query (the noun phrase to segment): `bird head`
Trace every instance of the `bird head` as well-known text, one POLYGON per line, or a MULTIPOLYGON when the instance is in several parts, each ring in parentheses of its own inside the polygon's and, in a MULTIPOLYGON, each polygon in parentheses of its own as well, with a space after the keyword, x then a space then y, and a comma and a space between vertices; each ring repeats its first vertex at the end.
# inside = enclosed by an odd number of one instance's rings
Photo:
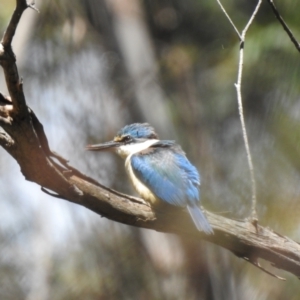
POLYGON ((93 151, 113 151, 117 153, 122 157, 125 158, 129 155, 146 149, 158 141, 158 137, 153 127, 146 123, 136 123, 127 125, 120 130, 117 134, 112 141, 107 142, 99 144, 91 145, 86 146, 86 150, 93 151))

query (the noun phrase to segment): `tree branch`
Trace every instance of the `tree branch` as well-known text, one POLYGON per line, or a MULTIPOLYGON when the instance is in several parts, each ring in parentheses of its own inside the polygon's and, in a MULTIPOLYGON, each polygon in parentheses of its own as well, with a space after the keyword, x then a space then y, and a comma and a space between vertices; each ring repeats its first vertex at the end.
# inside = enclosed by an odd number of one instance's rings
POLYGON ((219 5, 224 14, 234 29, 236 33, 237 34, 240 41, 242 41, 242 39, 241 35, 239 31, 230 17, 226 10, 222 4, 220 0, 217 0, 217 2, 219 5))
POLYGON ((15 64, 15 56, 12 50, 11 44, 14 36, 21 17, 24 12, 28 6, 26 0, 16 0, 16 8, 1 41, 0 52, 0 63, 4 70, 7 87, 13 104, 14 112, 11 113, 12 115, 17 114, 21 117, 26 116, 26 112, 27 110, 25 98, 23 92, 23 88, 22 81, 19 77, 17 68, 15 64))
MULTIPOLYGON (((7 42, 4 48, 3 41, 11 41, 11 37, 7 37, 1 41, 2 49, 0 56, 0 62, 3 68, 12 101, 4 96, 0 97, 0 140, 0 144, 18 163, 26 179, 56 193, 61 198, 83 206, 108 219, 129 225, 170 233, 174 233, 189 238, 206 240, 229 250, 237 256, 248 260, 259 267, 257 260, 260 258, 268 261, 277 268, 285 270, 300 277, 300 245, 286 237, 280 235, 260 225, 254 226, 251 222, 231 220, 208 212, 207 217, 214 230, 214 235, 207 236, 195 228, 186 211, 181 209, 165 210, 161 208, 152 208, 141 199, 122 194, 105 187, 96 181, 70 166, 67 161, 51 151, 48 145, 47 139, 42 126, 35 115, 26 105, 25 98, 18 74, 15 62, 10 56, 12 52, 7 42), (62 165, 56 163, 52 157, 59 158, 62 165), (24 101, 26 110, 15 109, 22 106, 24 101)), ((15 22, 15 28, 20 17, 15 22)), ((20 3, 25 1, 16 1, 20 3)))
POLYGON ((286 32, 290 38, 292 42, 295 46, 298 51, 300 52, 300 45, 296 38, 294 36, 292 32, 284 20, 281 16, 273 1, 274 0, 267 0, 270 5, 275 16, 282 26, 283 28, 286 32))
POLYGON ((255 222, 257 221, 256 202, 257 204, 256 189, 256 185, 254 167, 249 143, 248 138, 244 117, 242 95, 241 90, 242 76, 244 60, 244 50, 245 40, 246 34, 253 21, 257 14, 263 0, 258 0, 257 4, 249 20, 244 28, 242 32, 241 37, 239 56, 237 83, 235 84, 237 95, 238 108, 240 119, 242 129, 242 133, 246 152, 250 176, 252 193, 251 210, 250 219, 255 222))
POLYGON ((244 117, 242 95, 241 88, 243 68, 244 58, 244 49, 246 33, 251 25, 258 12, 262 2, 262 0, 258 0, 254 10, 248 21, 241 34, 239 32, 237 28, 225 9, 220 0, 217 0, 217 2, 230 23, 236 32, 238 36, 240 41, 239 58, 238 68, 237 81, 235 84, 237 95, 238 110, 241 124, 243 138, 246 152, 251 183, 251 189, 252 195, 251 200, 251 209, 250 218, 254 223, 257 222, 256 203, 257 203, 256 192, 256 185, 254 168, 252 158, 245 121, 244 117))
POLYGON ((18 24, 23 13, 26 9, 28 6, 26 0, 17 0, 16 3, 17 3, 16 8, 14 12, 7 28, 2 39, 1 44, 6 48, 10 47, 17 28, 18 24))

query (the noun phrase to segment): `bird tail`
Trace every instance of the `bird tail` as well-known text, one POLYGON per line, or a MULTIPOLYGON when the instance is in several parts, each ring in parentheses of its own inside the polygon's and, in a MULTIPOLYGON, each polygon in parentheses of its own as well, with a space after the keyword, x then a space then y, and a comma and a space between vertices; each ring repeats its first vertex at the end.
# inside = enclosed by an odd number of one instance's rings
POLYGON ((202 231, 207 234, 213 234, 213 230, 211 226, 200 208, 197 206, 192 206, 188 205, 187 207, 190 214, 194 223, 199 231, 202 231))

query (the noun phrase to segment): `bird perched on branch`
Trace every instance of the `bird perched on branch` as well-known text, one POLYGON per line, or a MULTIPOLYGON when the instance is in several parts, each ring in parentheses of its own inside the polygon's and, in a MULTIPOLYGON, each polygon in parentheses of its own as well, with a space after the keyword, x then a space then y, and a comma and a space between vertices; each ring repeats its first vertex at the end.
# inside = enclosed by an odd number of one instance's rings
POLYGON ((157 135, 153 127, 146 123, 135 123, 126 126, 119 131, 112 141, 100 144, 88 145, 85 149, 93 151, 111 150, 115 152, 125 160, 125 167, 135 189, 141 197, 152 205, 155 205, 161 202, 180 207, 187 207, 190 214, 198 230, 212 235, 213 230, 199 206, 200 202, 199 194, 200 178, 199 174, 196 168, 190 163, 181 147, 173 141, 165 140, 159 140, 157 135))

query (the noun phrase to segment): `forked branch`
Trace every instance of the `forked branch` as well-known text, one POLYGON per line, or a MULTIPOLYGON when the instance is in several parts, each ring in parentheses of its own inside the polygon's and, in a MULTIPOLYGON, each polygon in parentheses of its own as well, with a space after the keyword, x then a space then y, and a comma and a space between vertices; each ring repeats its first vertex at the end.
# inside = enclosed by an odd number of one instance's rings
POLYGON ((242 89, 242 78, 244 59, 244 50, 245 40, 246 34, 254 19, 261 5, 262 1, 263 0, 259 0, 249 20, 243 30, 241 34, 240 33, 232 20, 220 1, 221 0, 217 0, 217 1, 221 9, 239 37, 240 43, 239 59, 238 68, 237 82, 235 84, 237 95, 238 108, 241 125, 243 138, 246 152, 247 156, 248 166, 250 174, 251 188, 251 211, 250 218, 254 223, 257 222, 256 203, 257 203, 255 174, 254 169, 247 131, 244 116, 242 96, 241 87, 242 89))

